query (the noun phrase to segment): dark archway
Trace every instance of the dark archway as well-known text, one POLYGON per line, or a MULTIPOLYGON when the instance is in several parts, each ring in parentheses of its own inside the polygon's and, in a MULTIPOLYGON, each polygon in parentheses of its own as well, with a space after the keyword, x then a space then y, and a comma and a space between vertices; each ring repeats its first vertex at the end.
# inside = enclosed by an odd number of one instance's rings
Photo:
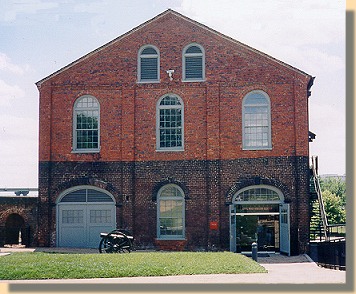
POLYGON ((8 216, 6 220, 5 227, 5 244, 19 244, 19 233, 21 229, 21 237, 23 241, 25 230, 25 222, 22 216, 18 215, 20 214, 13 213, 8 216))

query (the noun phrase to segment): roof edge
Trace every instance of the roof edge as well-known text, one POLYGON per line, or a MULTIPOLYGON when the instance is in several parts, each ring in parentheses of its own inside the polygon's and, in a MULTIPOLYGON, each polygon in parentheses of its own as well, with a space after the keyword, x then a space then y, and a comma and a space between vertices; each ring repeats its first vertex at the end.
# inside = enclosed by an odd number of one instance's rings
POLYGON ((313 78, 311 75, 299 69, 269 55, 263 52, 245 44, 216 30, 211 28, 184 15, 171 9, 168 9, 152 18, 137 26, 125 33, 110 41, 79 58, 44 78, 35 83, 38 88, 46 81, 84 60, 103 49, 128 36, 145 26, 154 21, 166 15, 167 14, 171 13, 213 33, 248 50, 260 55, 285 67, 295 72, 303 75, 309 78, 309 80, 313 78))
POLYGON ((94 54, 109 46, 118 41, 130 35, 141 28, 154 21, 160 18, 169 13, 174 11, 170 9, 168 9, 139 25, 112 40, 97 48, 72 62, 56 71, 35 83, 36 86, 39 87, 46 81, 59 74, 63 71, 68 69, 82 61, 88 58, 94 54))
POLYGON ((225 39, 241 46, 251 51, 267 58, 282 65, 283 66, 288 68, 298 73, 306 76, 310 78, 313 76, 295 67, 284 62, 261 51, 243 43, 235 39, 207 26, 188 17, 173 10, 169 9, 172 13, 185 19, 190 22, 194 23, 194 24, 199 26, 225 39))

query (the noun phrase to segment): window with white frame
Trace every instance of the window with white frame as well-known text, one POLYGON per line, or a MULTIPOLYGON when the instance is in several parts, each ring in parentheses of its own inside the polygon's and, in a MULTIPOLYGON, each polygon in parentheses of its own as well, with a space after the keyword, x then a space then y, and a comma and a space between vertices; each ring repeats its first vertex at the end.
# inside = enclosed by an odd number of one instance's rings
POLYGON ((270 149, 272 148, 271 139, 271 130, 270 107, 270 100, 267 94, 261 91, 252 91, 244 97, 243 102, 242 110, 243 124, 243 149, 249 150, 270 149))
POLYGON ((138 81, 141 82, 158 82, 160 77, 159 76, 159 67, 160 69, 159 60, 159 50, 155 46, 149 45, 147 45, 140 48, 138 55, 139 56, 138 61, 138 81))
POLYGON ((100 136, 99 132, 100 116, 100 106, 98 100, 94 97, 90 95, 85 95, 79 98, 78 98, 74 105, 73 132, 73 152, 98 152, 100 148, 99 140, 100 136))
POLYGON ((159 239, 181 239, 185 237, 185 205, 184 194, 182 190, 179 186, 173 184, 169 184, 164 186, 158 191, 157 200, 157 235, 159 239))
POLYGON ((183 81, 203 81, 205 78, 205 55, 204 50, 202 46, 194 43, 195 44, 190 44, 184 48, 183 53, 183 81))
POLYGON ((184 126, 183 128, 184 118, 184 111, 183 102, 181 98, 176 95, 172 94, 168 94, 159 99, 157 106, 157 127, 156 125, 157 133, 157 150, 175 151, 183 150, 184 126))

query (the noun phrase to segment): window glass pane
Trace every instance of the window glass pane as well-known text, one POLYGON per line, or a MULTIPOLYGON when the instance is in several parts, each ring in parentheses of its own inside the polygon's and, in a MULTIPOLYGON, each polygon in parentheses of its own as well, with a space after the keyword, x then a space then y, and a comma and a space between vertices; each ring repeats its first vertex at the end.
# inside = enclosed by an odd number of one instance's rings
POLYGON ((160 105, 181 105, 181 104, 178 97, 174 96, 167 96, 165 97, 161 100, 160 105))
POLYGON ((269 108, 268 101, 266 97, 260 93, 251 93, 244 101, 243 115, 244 119, 244 147, 270 147, 270 139, 269 112, 269 108))
POLYGON ((184 202, 183 196, 180 190, 176 187, 172 185, 167 185, 164 189, 160 191, 159 198, 159 215, 158 217, 159 233, 161 237, 169 236, 182 237, 183 235, 183 230, 184 202))
POLYGON ((76 121, 75 130, 75 149, 99 149, 99 105, 97 101, 94 97, 85 96, 76 101, 75 112, 75 116, 76 121))
POLYGON ((237 195, 236 199, 239 201, 269 201, 280 200, 280 198, 277 192, 273 190, 266 188, 254 188, 242 192, 237 195))
POLYGON ((83 222, 83 210, 62 210, 62 223, 73 224, 82 224, 83 222))
POLYGON ((111 211, 109 210, 90 210, 90 223, 111 223, 111 211))
POLYGON ((182 209, 183 207, 182 200, 160 200, 160 235, 177 235, 182 234, 183 227, 183 213, 182 209))
POLYGON ((183 147, 182 136, 183 127, 182 122, 182 108, 181 103, 178 97, 174 96, 167 96, 162 99, 160 103, 159 116, 159 147, 162 148, 183 147))
POLYGON ((245 100, 245 105, 251 104, 252 105, 267 105, 268 103, 267 99, 263 94, 259 93, 251 93, 245 100))

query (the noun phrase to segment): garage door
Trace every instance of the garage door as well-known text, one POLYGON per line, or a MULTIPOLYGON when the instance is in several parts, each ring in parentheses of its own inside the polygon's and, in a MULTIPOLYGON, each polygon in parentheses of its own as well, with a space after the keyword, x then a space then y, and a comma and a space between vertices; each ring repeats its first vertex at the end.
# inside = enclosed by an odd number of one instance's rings
POLYGON ((105 191, 90 188, 73 190, 63 196, 57 206, 57 247, 64 247, 97 248, 100 241, 100 232, 108 232, 116 228, 115 203, 112 196, 105 191))

